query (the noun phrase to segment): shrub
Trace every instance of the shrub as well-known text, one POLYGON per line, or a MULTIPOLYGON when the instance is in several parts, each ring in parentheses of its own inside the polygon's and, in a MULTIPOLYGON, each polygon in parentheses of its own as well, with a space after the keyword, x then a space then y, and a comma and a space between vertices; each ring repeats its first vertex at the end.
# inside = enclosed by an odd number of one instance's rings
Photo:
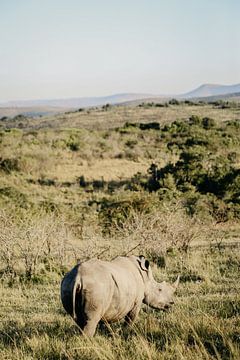
POLYGON ((55 184, 55 180, 46 178, 45 177, 41 177, 43 178, 38 179, 38 183, 43 186, 54 186, 55 184))
POLYGON ((130 148, 132 149, 136 146, 134 145, 137 145, 138 141, 134 139, 130 139, 126 141, 125 145, 130 148))
POLYGON ((171 105, 180 105, 180 102, 176 99, 172 98, 174 99, 171 99, 168 103, 171 105))
POLYGON ((8 158, 4 159, 0 158, 0 169, 9 174, 13 171, 20 171, 20 166, 19 159, 15 158, 8 158))
POLYGON ((79 186, 82 187, 86 187, 87 183, 85 179, 84 175, 82 175, 76 180, 79 182, 79 186))
POLYGON ((73 151, 78 151, 80 149, 80 145, 79 142, 75 141, 77 142, 72 141, 67 144, 70 150, 73 151))
POLYGON ((117 230, 117 234, 120 238, 127 239, 132 244, 139 244, 140 249, 151 258, 159 258, 159 262, 164 263, 162 256, 173 250, 178 250, 188 251, 189 247, 193 241, 201 239, 205 236, 205 229, 196 218, 190 218, 186 213, 181 205, 173 202, 167 205, 166 203, 157 208, 152 208, 147 212, 140 212, 133 209, 132 208, 131 215, 126 218, 124 222, 124 226, 119 226, 116 223, 117 230))
POLYGON ((216 126, 215 120, 211 118, 207 117, 204 117, 202 120, 202 124, 205 130, 206 128, 207 130, 212 128, 216 126))
POLYGON ((106 111, 110 109, 111 109, 112 105, 111 107, 111 104, 108 103, 102 106, 102 110, 106 111))
POLYGON ((157 122, 151 122, 149 123, 141 123, 139 124, 139 128, 142 130, 147 130, 151 129, 156 130, 160 130, 160 124, 157 122))
MULTIPOLYGON (((240 202, 240 170, 233 167, 232 163, 227 157, 221 156, 212 156, 207 159, 204 152, 192 148, 187 151, 182 151, 176 164, 170 163, 159 169, 157 165, 153 163, 148 170, 150 176, 144 187, 150 192, 158 191, 161 196, 165 194, 176 194, 176 191, 180 191, 182 194, 192 192, 200 195, 201 194, 206 196, 207 206, 209 213, 218 221, 225 221, 231 217, 233 213, 238 214, 240 202), (208 193, 213 195, 210 201, 208 193)), ((190 214, 194 214, 193 207, 194 203, 189 200, 184 203, 190 214)))
POLYGON ((12 215, 1 209, 0 214, 0 225, 1 231, 0 242, 1 250, 0 255, 1 265, 5 265, 4 272, 8 271, 12 274, 18 274, 21 280, 32 280, 46 270, 45 265, 53 268, 56 263, 58 271, 64 264, 68 255, 68 251, 66 247, 68 240, 66 237, 66 227, 61 218, 57 218, 53 215, 48 215, 42 211, 35 216, 30 212, 25 212, 23 220, 12 215))
POLYGON ((192 115, 189 119, 189 124, 192 125, 201 125, 201 119, 200 117, 196 115, 192 115))
POLYGON ((146 213, 150 212, 152 208, 156 205, 157 198, 146 193, 142 192, 127 192, 125 196, 120 199, 114 196, 110 199, 104 198, 99 203, 99 219, 102 226, 103 226, 104 232, 108 232, 115 231, 116 227, 123 227, 126 220, 131 218, 135 212, 140 213, 146 213))

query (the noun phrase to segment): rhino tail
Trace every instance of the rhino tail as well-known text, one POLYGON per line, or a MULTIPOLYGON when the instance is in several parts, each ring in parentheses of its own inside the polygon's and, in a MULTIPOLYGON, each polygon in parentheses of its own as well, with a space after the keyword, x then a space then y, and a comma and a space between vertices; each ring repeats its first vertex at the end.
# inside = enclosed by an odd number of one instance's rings
POLYGON ((76 307, 76 296, 77 292, 79 292, 81 288, 81 284, 79 274, 77 274, 75 280, 73 288, 72 300, 73 302, 73 311, 72 316, 75 322, 76 320, 77 322, 76 307))

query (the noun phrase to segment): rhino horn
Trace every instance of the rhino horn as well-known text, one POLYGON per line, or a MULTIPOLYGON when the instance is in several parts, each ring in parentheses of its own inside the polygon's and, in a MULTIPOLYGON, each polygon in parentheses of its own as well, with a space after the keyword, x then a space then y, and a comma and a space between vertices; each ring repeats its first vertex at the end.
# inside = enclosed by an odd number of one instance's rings
POLYGON ((180 279, 180 275, 178 275, 177 280, 172 284, 174 285, 172 285, 175 290, 176 290, 179 284, 180 279))

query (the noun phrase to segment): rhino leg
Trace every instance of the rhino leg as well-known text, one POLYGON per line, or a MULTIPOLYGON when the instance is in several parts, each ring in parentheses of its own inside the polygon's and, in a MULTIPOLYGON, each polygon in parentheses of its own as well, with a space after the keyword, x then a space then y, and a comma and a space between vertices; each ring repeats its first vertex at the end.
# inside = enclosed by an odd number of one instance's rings
POLYGON ((125 317, 125 322, 128 326, 129 325, 133 324, 137 317, 141 308, 141 304, 137 304, 125 317))
POLYGON ((90 337, 94 336, 97 326, 100 320, 100 317, 96 315, 89 319, 87 320, 85 325, 82 328, 83 333, 88 336, 90 337))
POLYGON ((85 313, 80 313, 82 314, 78 314, 77 319, 75 320, 77 324, 80 328, 82 333, 90 337, 91 337, 95 334, 96 328, 100 320, 100 316, 97 315, 99 314, 91 314, 91 316, 90 316, 85 313))
POLYGON ((82 332, 86 335, 90 337, 92 337, 95 333, 97 326, 101 319, 101 310, 94 301, 91 301, 91 296, 90 299, 85 299, 85 302, 84 311, 78 324, 82 330, 82 332))

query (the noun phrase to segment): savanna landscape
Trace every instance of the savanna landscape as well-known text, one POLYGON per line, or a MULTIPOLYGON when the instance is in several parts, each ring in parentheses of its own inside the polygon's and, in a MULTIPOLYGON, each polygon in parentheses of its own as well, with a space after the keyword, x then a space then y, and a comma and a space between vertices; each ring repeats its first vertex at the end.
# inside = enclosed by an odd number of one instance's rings
POLYGON ((107 359, 182 359, 186 360, 225 359, 239 360, 240 355, 240 185, 240 105, 238 101, 217 100, 209 102, 171 99, 164 102, 143 102, 139 104, 95 107, 33 118, 20 115, 0 118, 0 299, 0 359, 107 359), (128 329, 121 322, 99 327, 94 338, 82 336, 78 327, 62 307, 60 296, 61 278, 79 261, 85 261, 94 257, 110 261, 118 255, 128 256, 132 254, 143 255, 150 260, 155 278, 159 281, 175 281, 177 274, 181 276, 173 307, 167 312, 151 310, 144 304, 135 324, 128 329))

